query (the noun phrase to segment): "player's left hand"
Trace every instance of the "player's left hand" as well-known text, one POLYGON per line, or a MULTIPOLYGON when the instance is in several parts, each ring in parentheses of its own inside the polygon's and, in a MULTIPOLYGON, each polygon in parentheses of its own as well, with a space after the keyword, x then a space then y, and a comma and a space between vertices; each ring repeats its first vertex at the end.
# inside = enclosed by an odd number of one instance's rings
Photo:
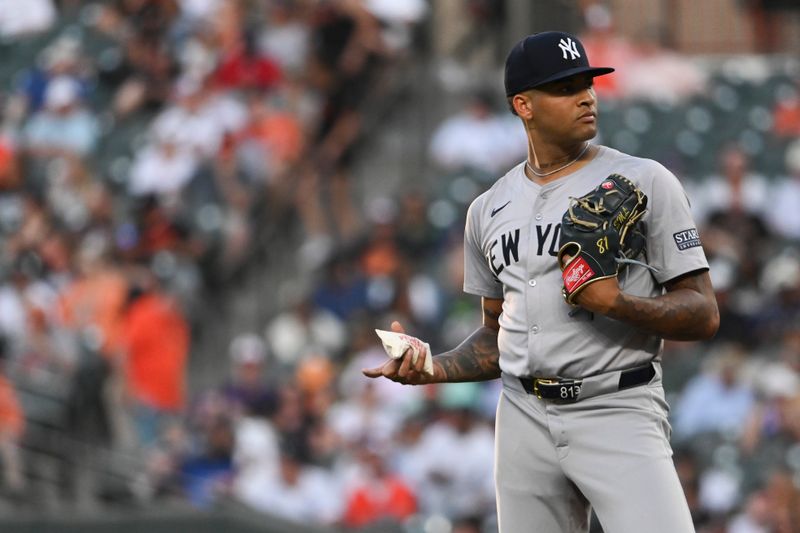
MULTIPOLYGON (((592 285, 617 276, 622 264, 632 263, 643 264, 634 260, 644 249, 646 243, 641 221, 646 212, 647 196, 630 180, 620 174, 610 174, 597 187, 581 197, 570 199, 569 206, 562 219, 557 260, 562 271, 564 299, 570 304, 580 304, 579 300, 591 300, 586 305, 594 306, 596 298, 578 299, 579 294, 592 285)), ((616 281, 613 285, 607 284, 605 289, 615 287, 616 281)), ((607 291, 597 291, 605 295, 607 291)))
POLYGON ((621 292, 618 284, 617 277, 599 280, 585 287, 575 298, 575 304, 591 312, 607 316, 614 307, 615 303, 621 292))

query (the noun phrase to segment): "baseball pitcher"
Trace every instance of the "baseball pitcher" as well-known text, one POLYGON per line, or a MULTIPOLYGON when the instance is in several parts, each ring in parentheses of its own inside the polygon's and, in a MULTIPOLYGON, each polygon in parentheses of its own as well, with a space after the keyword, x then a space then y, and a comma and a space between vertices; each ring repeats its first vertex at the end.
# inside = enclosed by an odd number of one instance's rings
POLYGON ((577 37, 563 32, 545 32, 526 37, 511 50, 505 64, 505 88, 510 108, 528 132, 528 159, 513 168, 470 205, 465 226, 465 292, 482 297, 483 325, 455 349, 432 357, 426 343, 405 334, 399 322, 392 323, 393 337, 383 340, 393 357, 380 367, 364 370, 366 377, 383 377, 406 384, 502 379, 503 389, 497 410, 495 469, 499 524, 501 533, 587 533, 593 507, 606 533, 683 533, 695 531, 671 457, 668 411, 661 382, 662 339, 697 340, 712 338, 718 328, 719 316, 705 257, 685 193, 676 177, 661 164, 588 142, 597 134, 598 112, 592 78, 614 71, 591 66, 577 37))

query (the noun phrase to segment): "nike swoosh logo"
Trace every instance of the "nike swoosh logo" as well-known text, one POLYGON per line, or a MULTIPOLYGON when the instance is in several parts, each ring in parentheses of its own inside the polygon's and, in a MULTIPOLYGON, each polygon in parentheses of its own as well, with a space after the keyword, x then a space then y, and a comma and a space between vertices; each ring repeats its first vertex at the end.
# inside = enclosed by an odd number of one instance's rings
POLYGON ((503 205, 492 210, 490 214, 490 218, 494 217, 497 213, 506 207, 511 202, 510 200, 504 204, 503 205))

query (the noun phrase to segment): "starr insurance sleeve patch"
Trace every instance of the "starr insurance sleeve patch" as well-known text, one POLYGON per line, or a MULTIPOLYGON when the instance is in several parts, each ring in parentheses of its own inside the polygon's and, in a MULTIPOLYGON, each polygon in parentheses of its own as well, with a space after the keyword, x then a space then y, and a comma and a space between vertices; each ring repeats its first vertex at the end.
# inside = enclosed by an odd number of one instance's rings
POLYGON ((691 248, 701 246, 699 234, 696 228, 691 228, 673 234, 674 240, 678 249, 682 251, 691 248))

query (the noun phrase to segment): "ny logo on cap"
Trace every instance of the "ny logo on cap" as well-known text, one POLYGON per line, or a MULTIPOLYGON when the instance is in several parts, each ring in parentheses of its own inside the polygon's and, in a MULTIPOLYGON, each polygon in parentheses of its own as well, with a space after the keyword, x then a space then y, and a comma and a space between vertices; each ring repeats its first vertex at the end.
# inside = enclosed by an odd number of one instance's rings
POLYGON ((573 60, 581 56, 577 49, 576 42, 569 38, 563 39, 565 38, 560 39, 558 46, 562 51, 563 59, 568 59, 567 54, 569 53, 571 57, 569 59, 573 60))

